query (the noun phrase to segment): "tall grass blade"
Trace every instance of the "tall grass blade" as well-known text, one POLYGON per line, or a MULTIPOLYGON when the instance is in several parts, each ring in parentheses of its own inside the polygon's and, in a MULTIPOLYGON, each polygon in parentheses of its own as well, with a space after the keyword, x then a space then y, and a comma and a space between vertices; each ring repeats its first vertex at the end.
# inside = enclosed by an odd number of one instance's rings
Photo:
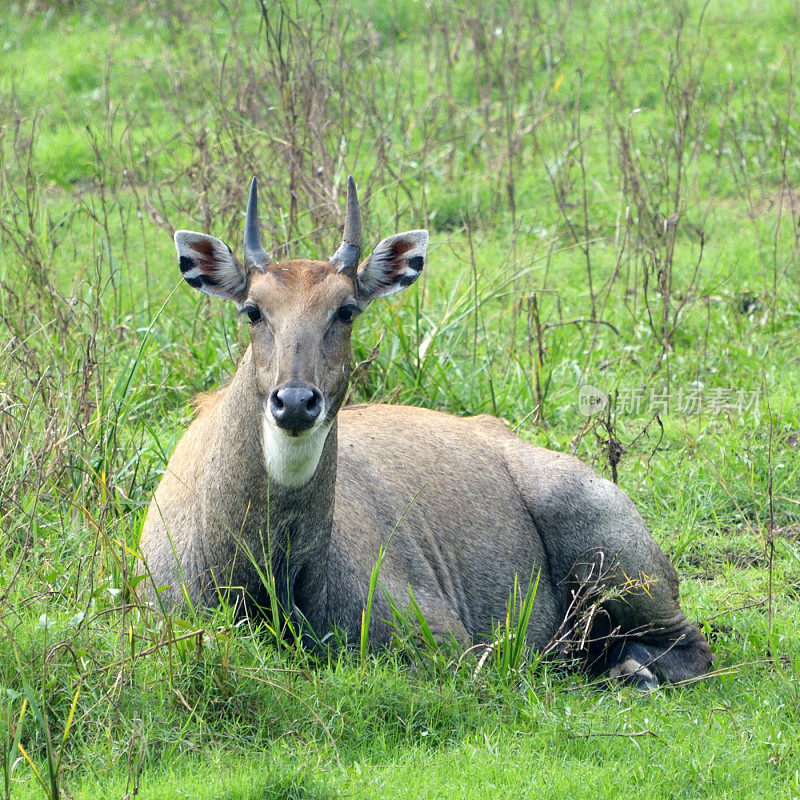
POLYGON ((361 675, 363 675, 367 665, 367 660, 369 652, 369 627, 372 615, 373 602, 378 583, 380 571, 384 556, 389 542, 380 546, 376 562, 373 566, 371 573, 365 607, 362 610, 362 615, 360 635, 360 654, 362 665, 361 675))
POLYGON ((5 800, 10 800, 11 796, 11 783, 18 757, 16 755, 20 750, 20 744, 23 732, 23 721, 27 710, 28 702, 27 697, 23 697, 22 707, 16 725, 13 741, 4 761, 4 796, 5 800))
POLYGON ((50 789, 31 758, 22 744, 18 742, 17 746, 22 755, 30 766, 35 776, 39 782, 46 796, 52 800, 57 796, 52 794, 50 789))

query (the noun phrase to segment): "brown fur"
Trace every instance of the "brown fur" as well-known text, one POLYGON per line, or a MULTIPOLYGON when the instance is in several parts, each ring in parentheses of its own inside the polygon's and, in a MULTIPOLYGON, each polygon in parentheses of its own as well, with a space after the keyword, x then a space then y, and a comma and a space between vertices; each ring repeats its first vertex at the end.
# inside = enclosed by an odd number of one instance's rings
MULTIPOLYGON (((648 686, 657 679, 680 680, 706 672, 712 657, 701 632, 686 620, 678 602, 678 579, 672 566, 647 531, 633 504, 619 488, 570 456, 525 444, 493 417, 460 418, 418 408, 398 406, 357 406, 337 413, 347 387, 351 333, 334 312, 356 292, 352 279, 319 262, 291 261, 249 276, 247 303, 257 303, 264 319, 251 327, 251 342, 228 389, 199 398, 197 417, 177 446, 147 514, 141 539, 142 571, 151 575, 150 597, 172 607, 188 596, 192 604, 215 605, 221 593, 247 604, 267 602, 263 576, 272 575, 280 602, 320 638, 337 628, 350 642, 357 642, 371 574, 381 547, 387 547, 380 577, 383 588, 402 605, 408 603, 410 587, 435 636, 470 642, 491 637, 495 620, 503 620, 515 577, 541 576, 528 634, 531 645, 541 648, 556 634, 581 583, 600 574, 610 594, 605 602, 610 665, 628 680, 648 686), (311 478, 293 488, 267 473, 265 414, 272 391, 289 380, 316 387, 327 407, 321 455, 311 478)), ((391 640, 391 611, 382 592, 377 592, 370 625, 372 642, 386 645, 391 640)))
POLYGON ((195 409, 197 417, 206 414, 212 413, 223 399, 227 390, 226 387, 215 391, 199 393, 193 400, 193 405, 195 409))

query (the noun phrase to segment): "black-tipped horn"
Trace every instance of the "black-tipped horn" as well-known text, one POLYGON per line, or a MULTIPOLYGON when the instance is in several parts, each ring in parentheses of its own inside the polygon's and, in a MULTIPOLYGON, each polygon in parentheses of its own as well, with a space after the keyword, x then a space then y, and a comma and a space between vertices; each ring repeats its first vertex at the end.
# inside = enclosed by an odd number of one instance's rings
POLYGON ((273 262, 263 247, 259 230, 257 202, 257 181, 254 175, 251 184, 245 222, 244 247, 245 265, 248 269, 254 268, 262 272, 273 262))
POLYGON ((353 271, 357 265, 361 253, 362 237, 361 219, 355 183, 352 176, 348 176, 348 182, 346 216, 342 242, 338 249, 330 259, 330 264, 335 267, 338 272, 346 272, 353 271))

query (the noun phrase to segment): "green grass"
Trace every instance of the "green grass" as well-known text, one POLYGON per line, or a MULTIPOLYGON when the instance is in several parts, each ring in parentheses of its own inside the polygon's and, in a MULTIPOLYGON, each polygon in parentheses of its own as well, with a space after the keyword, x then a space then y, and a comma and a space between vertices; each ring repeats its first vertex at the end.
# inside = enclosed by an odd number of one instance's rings
POLYGON ((190 10, 156 0, 148 4, 15 2, 0 20, 0 760, 0 797, 191 797, 218 798, 480 797, 798 797, 800 570, 800 412, 800 243, 798 197, 796 4, 775 0, 735 4, 616 2, 447 5, 435 2, 269 3, 270 41, 258 5, 243 1, 195 3, 190 10), (338 243, 344 178, 351 171, 360 185, 367 241, 425 224, 431 231, 428 265, 413 291, 375 306, 358 322, 354 358, 362 362, 380 339, 380 354, 353 385, 352 399, 418 404, 459 414, 499 413, 527 440, 576 454, 609 476, 608 437, 625 446, 617 475, 681 574, 683 607, 712 640, 717 678, 643 697, 510 648, 485 661, 414 638, 420 620, 398 620, 394 653, 347 653, 322 659, 276 642, 268 632, 232 624, 228 610, 160 617, 131 604, 132 570, 143 513, 175 444, 191 417, 193 395, 221 386, 231 375, 248 336, 231 309, 182 287, 170 235, 172 228, 206 229, 239 247, 247 182, 259 174, 266 241, 294 256, 326 257, 338 243), (577 393, 585 383, 613 396, 605 422, 580 415, 577 393))

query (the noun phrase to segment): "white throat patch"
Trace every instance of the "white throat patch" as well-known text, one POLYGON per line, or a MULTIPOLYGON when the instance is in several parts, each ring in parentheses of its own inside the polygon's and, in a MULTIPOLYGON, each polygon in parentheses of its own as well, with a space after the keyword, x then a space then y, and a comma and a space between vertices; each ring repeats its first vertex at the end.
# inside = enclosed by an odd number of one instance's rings
POLYGON ((290 435, 270 421, 265 413, 262 419, 264 456, 267 472, 272 480, 290 489, 300 488, 310 481, 316 470, 332 423, 324 423, 297 436, 290 435))

